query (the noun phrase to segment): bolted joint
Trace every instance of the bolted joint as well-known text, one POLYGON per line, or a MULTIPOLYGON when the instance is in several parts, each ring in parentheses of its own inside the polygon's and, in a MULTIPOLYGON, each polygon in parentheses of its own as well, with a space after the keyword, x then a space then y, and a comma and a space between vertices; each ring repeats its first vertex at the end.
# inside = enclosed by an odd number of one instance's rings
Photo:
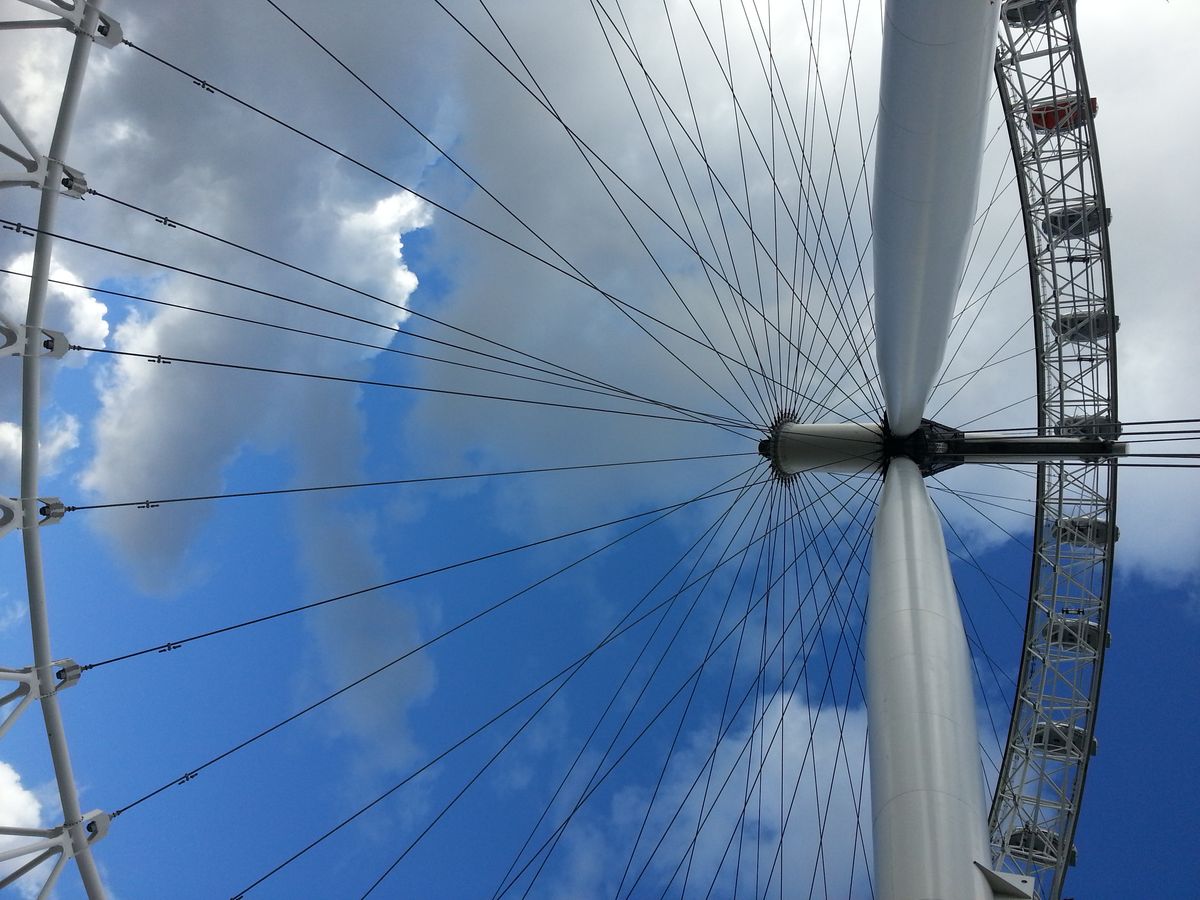
POLYGON ((95 30, 92 35, 94 41, 101 46, 110 49, 124 43, 123 31, 119 23, 111 16, 101 10, 99 14, 95 30))
MULTIPOLYGON (((110 829, 112 818, 110 814, 97 810, 92 810, 82 816, 80 823, 82 828, 78 829, 83 835, 82 844, 89 845, 105 837, 110 829)), ((75 840, 73 848, 73 855, 83 849, 78 840, 75 840)))
POLYGON ((960 465, 965 458, 958 451, 964 435, 961 431, 924 418, 920 426, 908 436, 897 436, 891 430, 885 417, 883 424, 883 443, 885 464, 895 457, 905 457, 915 462, 924 478, 960 465))
POLYGON ((18 498, 0 497, 0 537, 16 530, 55 524, 61 521, 67 512, 67 508, 58 497, 43 497, 35 499, 38 505, 36 517, 26 516, 23 502, 18 498))
POLYGON ((0 851, 0 862, 25 860, 21 865, 0 880, 0 890, 8 888, 19 879, 35 871, 42 863, 55 860, 40 890, 39 897, 50 896, 66 861, 86 851, 93 843, 107 835, 112 816, 99 810, 92 810, 81 817, 78 821, 47 829, 5 827, 0 830, 5 836, 17 839, 0 851))
POLYGON ((54 661, 43 676, 33 665, 18 669, 0 667, 0 682, 8 682, 14 685, 8 692, 0 696, 0 707, 15 704, 0 721, 0 738, 5 735, 20 715, 34 701, 54 694, 78 683, 83 670, 72 658, 54 661), (52 681, 48 674, 51 670, 54 674, 52 681))
POLYGON ((1011 873, 1001 871, 991 866, 975 860, 975 865, 983 875, 995 898, 1016 898, 1016 900, 1029 900, 1035 896, 1034 880, 1031 876, 1011 873))
POLYGON ((0 355, 61 359, 72 347, 67 337, 63 332, 44 328, 31 328, 26 325, 16 325, 0 319, 0 355))
POLYGON ((58 182, 64 194, 75 199, 80 199, 89 192, 88 184, 85 176, 78 170, 61 163, 62 174, 58 182))
POLYGON ((77 684, 81 677, 83 670, 73 659, 64 659, 55 663, 55 678, 58 683, 54 691, 60 691, 77 684))
POLYGON ((24 170, 18 173, 0 175, 0 187, 11 186, 27 186, 42 190, 58 191, 71 198, 80 199, 90 191, 85 175, 78 170, 46 156, 37 156, 32 162, 32 166, 26 164, 24 170))
POLYGON ((63 519, 66 513, 66 508, 59 498, 39 498, 39 515, 38 526, 44 525, 55 524, 63 519))
POLYGON ((39 674, 36 669, 30 669, 36 678, 33 686, 37 688, 37 695, 39 699, 49 696, 76 685, 80 680, 83 670, 73 659, 65 658, 53 661, 45 674, 39 674))
POLYGON ((110 49, 123 42, 123 31, 119 23, 110 15, 102 11, 93 9, 97 5, 91 0, 78 0, 67 7, 56 0, 53 4, 31 0, 22 0, 28 4, 59 17, 63 25, 75 34, 85 35, 101 46, 110 49), (94 18, 89 20, 89 12, 94 13, 94 18))

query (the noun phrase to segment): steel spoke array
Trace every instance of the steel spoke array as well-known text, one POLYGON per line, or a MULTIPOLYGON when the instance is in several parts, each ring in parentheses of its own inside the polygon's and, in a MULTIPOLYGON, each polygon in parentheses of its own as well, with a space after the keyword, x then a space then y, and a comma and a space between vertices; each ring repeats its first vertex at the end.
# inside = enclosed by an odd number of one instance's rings
MULTIPOLYGON (((722 0, 706 9, 664 3, 653 34, 635 4, 590 0, 581 10, 612 65, 604 76, 629 115, 630 145, 647 164, 649 180, 586 136, 586 118, 562 98, 497 4, 436 2, 452 32, 561 132, 569 155, 667 304, 656 306, 611 287, 492 181, 497 176, 457 155, 282 3, 265 0, 278 16, 457 173, 503 223, 417 187, 157 52, 126 39, 141 63, 194 83, 199 93, 271 123, 284 134, 434 208, 440 227, 464 228, 585 296, 610 319, 615 341, 641 342, 689 385, 682 398, 630 373, 627 382, 587 371, 565 350, 556 358, 419 307, 403 306, 316 268, 183 221, 189 213, 89 190, 104 205, 262 266, 262 284, 168 262, 153 253, 0 219, 9 232, 54 239, 149 276, 165 275, 236 295, 238 313, 100 286, 58 284, 287 339, 350 348, 415 367, 421 379, 276 366, 269 355, 249 360, 198 358, 163 347, 71 347, 101 358, 158 365, 160 378, 199 379, 216 370, 341 383, 351 404, 364 386, 473 402, 501 417, 513 405, 539 410, 550 424, 567 411, 719 437, 720 451, 469 471, 80 503, 64 511, 159 510, 211 501, 425 486, 524 484, 571 476, 586 486, 642 468, 663 473, 671 502, 631 504, 622 514, 477 553, 309 602, 281 601, 272 612, 224 618, 177 639, 148 636, 79 668, 115 679, 154 658, 166 674, 184 646, 201 655, 241 631, 268 639, 272 624, 415 582, 439 585, 454 572, 488 573, 537 555, 538 575, 447 611, 445 623, 386 661, 249 733, 215 740, 115 810, 122 823, 188 796, 176 788, 253 756, 295 724, 420 655, 438 659, 503 615, 524 615, 534 636, 541 611, 571 602, 573 580, 601 570, 637 572, 604 603, 602 621, 564 646, 538 650, 536 671, 497 674, 505 699, 454 724, 454 737, 431 747, 388 787, 313 830, 290 854, 231 875, 238 898, 318 864, 340 834, 420 795, 425 804, 351 892, 387 892, 440 839, 454 844, 501 770, 557 716, 576 717, 569 736, 497 844, 480 881, 497 897, 539 895, 562 878, 581 835, 606 833, 604 892, 617 896, 872 896, 861 658, 871 524, 880 484, 878 473, 777 475, 746 457, 776 418, 878 422, 882 414, 869 285, 872 100, 861 99, 856 43, 877 28, 875 4, 803 2, 803 81, 780 58, 780 12, 767 0, 722 0), (313 297, 274 287, 273 275, 306 278, 313 297), (449 376, 466 371, 485 379, 486 390, 461 390, 449 376), (840 72, 818 62, 822 45, 847 58, 840 72), (623 801, 633 810, 614 827, 610 811, 623 801), (716 124, 705 106, 720 101, 729 112, 716 124), (721 97, 698 95, 705 73, 721 97), (734 164, 719 154, 733 136, 734 164)), ((934 480, 961 591, 980 693, 1018 700, 1008 735, 989 702, 982 751, 1001 780, 992 816, 998 854, 1060 887, 1093 729, 1115 528, 1108 529, 1116 465, 1040 467, 1035 499, 934 480), (982 620, 1005 617, 1017 634, 1026 593, 989 570, 987 554, 962 526, 967 519, 1034 551, 1035 581, 1020 668, 982 620)), ((1064 209, 1103 202, 1091 128, 1043 134, 1024 121, 1040 96, 1086 96, 1069 2, 1066 15, 1034 28, 1007 28, 997 68, 1032 257, 1039 378, 1038 434, 1117 421, 1106 228, 1075 234, 1064 209), (1067 230, 1038 237, 1029 224, 1059 214, 1067 230)), ((944 409, 991 367, 1026 358, 1028 320, 976 360, 964 347, 1022 264, 1009 178, 996 179, 976 226, 1004 224, 1002 239, 974 246, 936 398, 944 409)), ((1197 428, 1129 432, 1144 441, 1193 440, 1197 428)), ((980 420, 1025 402, 1003 403, 980 420)))

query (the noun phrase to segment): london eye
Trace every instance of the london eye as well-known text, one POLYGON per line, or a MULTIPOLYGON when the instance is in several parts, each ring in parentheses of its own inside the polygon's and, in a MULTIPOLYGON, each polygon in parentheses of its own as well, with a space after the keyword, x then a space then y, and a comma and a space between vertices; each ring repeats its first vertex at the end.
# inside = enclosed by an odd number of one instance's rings
POLYGON ((1116 296, 1096 121, 1105 102, 1090 89, 1073 0, 857 3, 427 3, 385 9, 271 2, 181 10, 133 4, 23 0, 2 36, 39 59, 39 77, 3 92, 4 342, 12 363, 20 487, 2 508, 6 551, 25 577, 32 658, 5 661, 1 735, 24 771, 41 771, 62 816, 0 823, 3 888, 143 896, 578 896, 1061 897, 1068 885, 1097 725, 1118 542, 1117 469, 1130 465, 1186 467, 1194 422, 1118 412, 1116 347, 1123 313, 1116 296))

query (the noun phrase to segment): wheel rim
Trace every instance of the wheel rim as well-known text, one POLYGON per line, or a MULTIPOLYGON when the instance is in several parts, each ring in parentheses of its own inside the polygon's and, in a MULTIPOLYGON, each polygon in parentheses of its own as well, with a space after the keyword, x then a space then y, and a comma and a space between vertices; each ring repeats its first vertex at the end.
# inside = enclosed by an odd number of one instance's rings
MULTIPOLYGON (((782 349, 784 349, 784 346, 782 346, 782 341, 775 341, 775 350, 772 350, 772 352, 778 352, 782 357, 782 349)), ((814 334, 812 334, 811 341, 817 342, 820 338, 821 334, 821 330, 815 327, 814 334)), ((853 335, 854 327, 854 323, 847 323, 847 329, 846 327, 847 332, 851 332, 853 335)), ((1106 577, 1110 577, 1105 575, 1105 581, 1104 596, 1106 596, 1106 590, 1108 590, 1108 586, 1106 586, 1106 577)), ((815 391, 815 398, 821 396, 819 391, 815 391)), ((773 413, 777 411, 774 409, 769 409, 768 412, 773 413)), ((780 402, 776 402, 775 404, 776 408, 780 406, 780 402)), ((1096 666, 1097 677, 1098 679, 1098 671, 1099 665, 1096 666)), ((765 740, 770 740, 769 732, 765 740)), ((764 708, 765 707, 770 705, 767 703, 763 703, 764 708)), ((818 378, 816 383, 820 384, 820 378, 818 378)), ((851 550, 850 553, 853 554, 857 550, 851 550)), ((1111 543, 1108 549, 1111 553, 1111 543)), ((763 426, 767 424, 767 422, 763 422, 763 426)), ((1073 830, 1073 822, 1070 826, 1073 830)), ((857 840, 856 843, 856 852, 858 852, 857 849, 857 840)), ((793 490, 798 490, 798 488, 793 488, 793 490)), ((1076 793, 1075 796, 1078 797, 1078 793, 1076 793)), ((865 846, 862 851, 865 852, 865 846)), ((1111 296, 1111 292, 1109 292, 1109 296, 1111 296)), ((1111 521, 1111 516, 1108 520, 1111 521)), ((769 346, 769 340, 768 342, 768 348, 769 346)), ((1115 408, 1114 410, 1114 416, 1115 414, 1115 408)), ((1094 725, 1090 726, 1094 728, 1094 725)), ((1114 407, 1115 405, 1115 400, 1114 401, 1114 407)), ((761 743, 762 738, 759 742, 761 743)), ((1043 511, 1043 516, 1045 515, 1043 511)), ((757 703, 761 701, 756 701, 757 703)), ((1008 764, 1006 761, 1006 766, 1008 764)), ((825 386, 828 388, 828 385, 825 386)), ((1045 422, 1042 423, 1045 425, 1045 422)), ((1009 740, 1012 742, 1012 739, 1009 740)), ((1078 805, 1078 802, 1075 803, 1078 805)), ((1011 749, 1013 748, 1009 748, 1009 750, 1011 749)), ((1061 872, 1061 865, 1060 870, 1061 872)), ((766 350, 763 351, 766 352, 766 350)), ((1111 348, 1111 343, 1110 346, 1111 348)), ((748 399, 749 401, 749 396, 748 399)), ((751 744, 752 746, 752 741, 751 744)), ((765 752, 767 751, 762 751, 765 752)), ((1115 398, 1115 394, 1114 397, 1115 398)))

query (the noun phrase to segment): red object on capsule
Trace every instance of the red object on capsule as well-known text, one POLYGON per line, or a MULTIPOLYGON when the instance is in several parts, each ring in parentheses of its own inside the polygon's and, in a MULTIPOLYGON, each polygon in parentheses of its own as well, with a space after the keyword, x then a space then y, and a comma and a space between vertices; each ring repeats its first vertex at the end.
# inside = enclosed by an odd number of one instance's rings
MULTIPOLYGON (((1080 97, 1071 97, 1033 106, 1030 110, 1030 119, 1033 126, 1040 131, 1069 130, 1077 128, 1085 122, 1083 105, 1080 97)), ((1087 105, 1092 117, 1097 113, 1097 98, 1089 98, 1087 105)))

